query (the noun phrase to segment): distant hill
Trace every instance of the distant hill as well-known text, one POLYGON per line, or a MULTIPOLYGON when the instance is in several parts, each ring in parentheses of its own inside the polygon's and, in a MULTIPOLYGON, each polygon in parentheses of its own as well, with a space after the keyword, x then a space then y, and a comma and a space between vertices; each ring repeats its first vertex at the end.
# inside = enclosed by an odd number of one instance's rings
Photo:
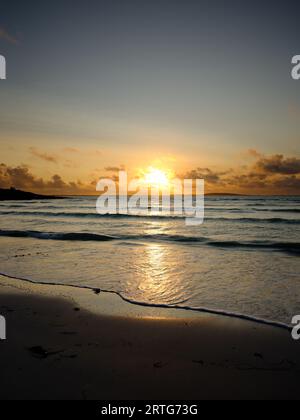
POLYGON ((62 197, 51 196, 35 194, 30 192, 26 192, 12 188, 10 189, 0 189, 0 201, 13 200, 11 201, 18 200, 42 200, 57 199, 61 199, 62 197))
POLYGON ((242 197, 247 195, 242 194, 226 193, 209 193, 204 195, 209 196, 233 196, 242 197))

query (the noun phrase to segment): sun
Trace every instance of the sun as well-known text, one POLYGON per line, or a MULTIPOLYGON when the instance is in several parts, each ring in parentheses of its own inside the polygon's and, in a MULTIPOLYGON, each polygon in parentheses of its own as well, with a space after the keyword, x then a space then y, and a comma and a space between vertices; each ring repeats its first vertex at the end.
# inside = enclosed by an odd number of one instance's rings
POLYGON ((144 171, 143 182, 144 183, 151 187, 162 188, 168 187, 170 184, 170 176, 167 171, 160 169, 152 167, 149 167, 145 173, 144 171))

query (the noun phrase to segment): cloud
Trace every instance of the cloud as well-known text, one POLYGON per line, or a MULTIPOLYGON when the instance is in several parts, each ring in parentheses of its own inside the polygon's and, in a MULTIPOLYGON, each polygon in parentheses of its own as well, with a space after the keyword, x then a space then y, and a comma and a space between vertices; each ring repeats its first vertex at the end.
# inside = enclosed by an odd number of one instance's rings
POLYGON ((274 185, 279 188, 282 189, 291 189, 299 192, 300 194, 300 179, 293 175, 294 176, 290 176, 276 180, 274 181, 274 185))
POLYGON ((271 185, 268 185, 267 176, 262 174, 258 174, 254 172, 248 172, 250 173, 240 174, 235 174, 231 176, 226 179, 226 185, 231 187, 234 188, 238 188, 246 190, 247 188, 248 190, 255 189, 264 189, 271 185))
POLYGON ((125 165, 120 165, 119 167, 117 166, 109 166, 105 168, 105 171, 108 172, 117 172, 124 171, 125 169, 125 165))
POLYGON ((77 167, 77 165, 72 159, 78 160, 79 157, 81 163, 82 156, 84 155, 88 157, 98 155, 101 153, 99 150, 81 150, 76 148, 70 147, 65 148, 57 151, 57 153, 50 153, 43 151, 36 147, 33 146, 29 148, 30 154, 37 158, 38 158, 46 162, 58 164, 59 163, 64 164, 65 167, 77 167), (70 159, 66 159, 66 154, 67 156, 72 155, 70 159))
POLYGON ((300 174, 300 159, 296 158, 286 158, 282 155, 275 155, 273 156, 260 158, 256 164, 257 169, 262 171, 266 173, 274 174, 289 175, 295 175, 300 174))
POLYGON ((182 178, 189 179, 205 179, 208 191, 238 192, 248 194, 300 194, 300 160, 296 157, 286 157, 280 154, 276 155, 266 156, 255 150, 248 150, 247 155, 255 159, 251 165, 228 170, 222 172, 214 170, 210 168, 199 168, 188 171, 182 178))
POLYGON ((102 151, 101 151, 97 149, 91 149, 72 147, 66 147, 62 149, 57 153, 64 155, 62 156, 65 156, 65 154, 70 154, 77 158, 77 157, 81 157, 84 155, 88 157, 88 158, 93 157, 102 156, 102 151))
POLYGON ((0 41, 1 39, 11 44, 17 45, 18 44, 18 40, 13 36, 9 34, 6 30, 6 29, 1 26, 0 27, 0 41))
POLYGON ((204 179, 207 183, 211 184, 215 184, 222 183, 222 181, 221 177, 225 175, 225 174, 229 172, 217 172, 212 170, 208 168, 198 168, 187 172, 184 176, 181 176, 181 178, 188 179, 204 179))
POLYGON ((50 154, 40 151, 36 148, 34 147, 30 147, 30 153, 34 156, 45 161, 53 163, 57 163, 58 162, 58 158, 54 155, 50 154))
POLYGON ((90 192, 90 187, 83 184, 79 181, 75 182, 65 182, 60 175, 56 174, 52 176, 50 180, 45 180, 32 174, 28 166, 24 165, 13 167, 2 164, 0 166, 0 188, 7 188, 14 187, 21 190, 53 194, 78 194, 90 192))

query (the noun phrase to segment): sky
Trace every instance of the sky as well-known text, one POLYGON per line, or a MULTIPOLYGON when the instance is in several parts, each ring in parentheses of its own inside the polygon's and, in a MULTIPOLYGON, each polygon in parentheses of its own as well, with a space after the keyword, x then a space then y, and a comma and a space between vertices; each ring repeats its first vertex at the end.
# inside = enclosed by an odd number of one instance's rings
POLYGON ((7 60, 7 80, 0 80, 0 187, 14 186, 39 192, 80 194, 95 193, 95 186, 100 177, 115 176, 119 168, 126 168, 133 177, 149 166, 171 171, 181 177, 205 177, 208 192, 228 192, 256 194, 300 194, 300 82, 291 79, 292 57, 300 53, 299 2, 295 1, 175 0, 72 0, 54 0, 50 2, 2 0, 0 7, 0 52, 7 60))

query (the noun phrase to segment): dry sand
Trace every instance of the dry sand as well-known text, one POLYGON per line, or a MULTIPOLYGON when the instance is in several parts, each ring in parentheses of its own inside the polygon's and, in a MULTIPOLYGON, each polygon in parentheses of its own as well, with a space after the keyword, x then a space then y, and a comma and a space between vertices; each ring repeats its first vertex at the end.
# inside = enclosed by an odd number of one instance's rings
POLYGON ((143 308, 123 302, 118 296, 101 293, 97 295, 90 291, 58 286, 34 285, 0 276, 0 315, 5 315, 7 322, 7 341, 0 341, 1 399, 123 399, 172 399, 299 399, 300 371, 300 342, 293 341, 289 331, 242 320, 178 310, 143 308))

